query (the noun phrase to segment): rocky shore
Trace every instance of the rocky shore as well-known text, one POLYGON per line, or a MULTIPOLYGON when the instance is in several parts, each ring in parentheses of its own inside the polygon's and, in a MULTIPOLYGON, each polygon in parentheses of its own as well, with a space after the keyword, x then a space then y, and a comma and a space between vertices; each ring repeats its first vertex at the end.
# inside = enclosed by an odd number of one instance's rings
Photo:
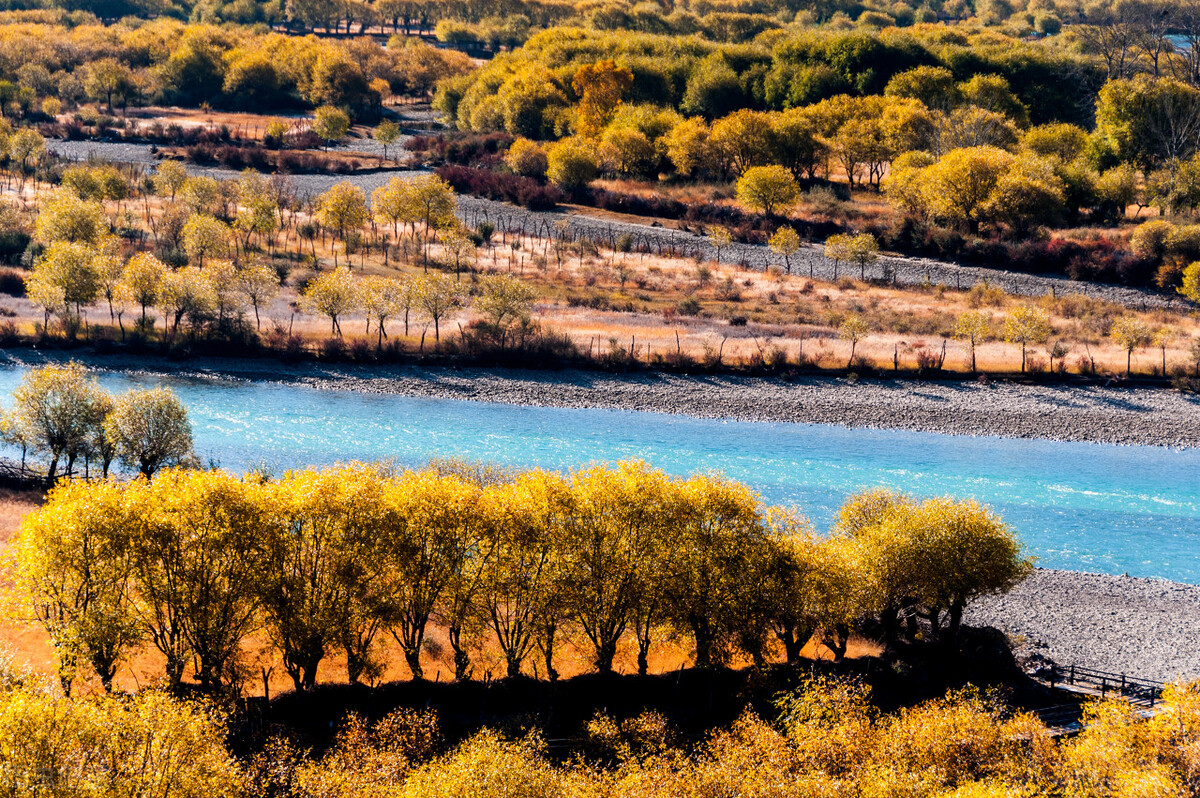
POLYGON ((1040 653, 1062 665, 1073 665, 1164 682, 1200 680, 1200 587, 1159 580, 1041 569, 1007 595, 982 598, 968 608, 963 621, 975 625, 990 625, 1008 632, 1020 651, 1040 653))

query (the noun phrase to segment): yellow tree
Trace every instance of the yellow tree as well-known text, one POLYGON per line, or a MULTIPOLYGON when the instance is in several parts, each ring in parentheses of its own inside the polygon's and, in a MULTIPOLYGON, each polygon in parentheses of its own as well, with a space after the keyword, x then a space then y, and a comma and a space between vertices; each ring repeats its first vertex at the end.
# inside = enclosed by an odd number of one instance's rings
POLYGON ((66 472, 70 474, 77 458, 86 453, 96 428, 103 420, 105 394, 96 382, 80 364, 72 362, 65 365, 50 365, 31 370, 13 392, 14 406, 11 420, 20 430, 21 437, 32 450, 48 456, 47 485, 54 485, 59 462, 66 457, 66 472))
POLYGON ((862 233, 850 237, 848 254, 849 258, 860 266, 860 279, 865 280, 865 267, 877 261, 879 257, 879 245, 874 236, 869 233, 862 233))
POLYGON ((202 213, 195 213, 187 219, 182 229, 183 247, 192 263, 202 269, 206 258, 221 258, 227 254, 230 237, 230 230, 228 225, 212 216, 202 213))
POLYGON ((775 143, 770 114, 742 109, 722 118, 713 123, 708 141, 712 153, 718 153, 734 175, 742 175, 750 168, 771 163, 774 154, 775 143))
POLYGON ((423 263, 428 267, 428 244, 430 236, 434 229, 445 226, 453 221, 457 207, 457 199, 451 186, 438 176, 432 175, 413 179, 408 197, 407 219, 423 225, 423 263))
POLYGON ((362 537, 377 531, 382 512, 377 471, 362 465, 322 471, 310 470, 289 474, 268 488, 271 523, 263 530, 265 545, 264 573, 259 589, 270 635, 297 690, 313 689, 320 662, 340 644, 350 622, 351 602, 368 570, 354 560, 364 551, 362 537))
POLYGON ((823 554, 808 525, 802 519, 774 514, 770 517, 771 543, 771 561, 763 592, 769 595, 770 609, 768 616, 772 632, 782 644, 787 662, 792 663, 798 662, 803 648, 820 626, 820 609, 814 589, 818 583, 814 577, 820 565, 823 554))
POLYGON ((670 521, 666 476, 642 463, 621 463, 616 468, 593 467, 571 475, 570 507, 564 520, 562 563, 569 615, 583 631, 593 647, 597 671, 611 672, 619 641, 632 621, 641 586, 639 570, 644 566, 654 539, 670 521))
MULTIPOLYGON (((365 194, 361 189, 346 180, 336 184, 318 198, 316 216, 319 222, 328 228, 334 230, 337 238, 343 241, 346 251, 348 262, 350 243, 347 236, 350 231, 358 231, 369 219, 365 194)), ((338 266, 335 252, 335 268, 338 266)))
POLYGON ((780 226, 772 236, 768 243, 771 251, 784 259, 786 273, 791 274, 791 264, 790 260, 800 249, 800 240, 798 235, 791 226, 780 226))
POLYGON ((922 170, 923 189, 921 194, 933 218, 961 226, 974 233, 986 217, 987 203, 1000 180, 1012 167, 1016 156, 996 147, 980 146, 952 150, 935 164, 922 170))
POLYGON ((1182 275, 1181 284, 1176 290, 1182 295, 1193 302, 1200 303, 1200 261, 1196 261, 1184 268, 1182 275))
POLYGON ((560 475, 542 471, 534 471, 520 476, 511 483, 490 488, 485 493, 486 506, 492 519, 491 528, 494 538, 489 559, 482 578, 480 601, 505 661, 508 677, 519 676, 523 662, 541 639, 545 645, 548 678, 554 677, 552 662, 554 631, 562 615, 559 599, 562 594, 561 539, 563 511, 569 506, 569 485, 560 475))
POLYGON ((149 389, 133 389, 118 397, 112 410, 104 420, 104 428, 123 464, 137 469, 140 474, 149 479, 161 468, 182 463, 192 455, 192 432, 186 409, 170 388, 158 387, 149 389))
POLYGON ((372 131, 372 137, 383 146, 383 153, 381 161, 387 161, 387 151, 388 147, 396 143, 402 136, 402 130, 399 125, 390 120, 384 120, 372 131))
POLYGON ((171 202, 174 202, 176 195, 184 185, 188 178, 186 169, 182 163, 172 160, 164 160, 156 165, 153 180, 154 188, 160 196, 168 196, 171 202))
POLYGON ((173 339, 185 315, 194 328, 203 319, 216 308, 216 298, 212 283, 204 271, 195 266, 188 266, 173 272, 166 272, 156 294, 157 305, 164 319, 164 325, 170 322, 170 338, 173 339))
POLYGON ((485 278, 482 283, 480 292, 474 303, 475 310, 481 314, 496 333, 501 347, 505 345, 508 334, 513 325, 526 322, 530 319, 538 292, 534 287, 511 275, 500 275, 485 278))
POLYGON ((417 306, 435 327, 435 341, 440 341, 440 322, 447 316, 463 306, 464 294, 456 282, 440 272, 423 274, 415 285, 415 301, 417 306))
POLYGON ((147 309, 157 304, 159 291, 167 274, 167 267, 160 260, 150 253, 140 252, 134 255, 125 265, 122 275, 121 282, 131 298, 141 309, 140 328, 144 330, 153 325, 153 319, 147 320, 147 309))
POLYGON ((1153 339, 1153 332, 1149 325, 1138 317, 1128 314, 1117 318, 1111 325, 1110 336, 1116 344, 1122 348, 1127 354, 1127 376, 1131 375, 1131 360, 1133 351, 1149 346, 1153 339))
POLYGON ((111 482, 89 483, 65 482, 51 491, 44 506, 23 519, 14 547, 18 601, 28 607, 50 636, 58 663, 58 674, 64 690, 69 694, 81 657, 94 669, 106 691, 110 691, 120 658, 139 640, 139 631, 133 617, 128 592, 131 572, 124 535, 124 509, 119 488, 111 482))
POLYGON ((941 613, 947 613, 945 635, 952 638, 957 634, 965 607, 973 599, 981 595, 1006 592, 1024 579, 1032 570, 1032 562, 1024 556, 1014 531, 986 507, 972 500, 962 501, 942 498, 928 500, 904 513, 893 513, 883 524, 883 534, 894 534, 907 540, 910 553, 922 578, 915 592, 934 637, 943 634, 941 613))
POLYGON ((579 99, 577 122, 577 129, 580 135, 594 139, 613 117, 623 97, 633 84, 633 74, 627 67, 619 66, 611 59, 604 59, 594 63, 581 65, 576 71, 572 81, 572 88, 579 99))
POLYGON ((180 197, 184 204, 194 213, 210 215, 216 212, 222 191, 221 184, 217 179, 206 175, 194 175, 186 177, 180 189, 180 197))
POLYGON ((738 180, 736 189, 738 202, 752 209, 760 211, 768 216, 772 216, 778 211, 784 211, 794 205, 799 195, 799 187, 791 172, 782 166, 772 165, 752 167, 746 170, 738 180))
POLYGON ((83 307, 95 301, 100 291, 100 276, 97 270, 96 252, 86 244, 59 240, 50 243, 41 257, 35 264, 30 279, 35 283, 44 283, 59 290, 53 295, 60 297, 64 308, 68 310, 63 319, 64 327, 69 337, 73 338, 82 318, 83 307))
POLYGON ((968 310, 959 315, 956 321, 954 332, 955 337, 968 342, 970 350, 971 360, 970 365, 972 373, 976 371, 976 347, 978 343, 986 339, 990 332, 990 319, 989 315, 981 311, 968 310))
POLYGON ((237 193, 238 209, 233 226, 244 235, 244 247, 249 247, 252 236, 270 235, 277 227, 278 204, 273 196, 268 183, 259 173, 251 169, 246 169, 237 183, 237 193))
POLYGON ((838 327, 838 334, 840 338, 850 342, 851 348, 847 364, 847 369, 853 365, 857 343, 868 335, 870 329, 867 323, 862 317, 852 314, 843 319, 838 327))
POLYGON ((8 155, 19 164, 22 186, 28 165, 31 161, 35 162, 45 153, 45 139, 36 131, 31 128, 21 128, 14 133, 8 143, 8 155))
POLYGON ((377 350, 381 350, 383 339, 387 337, 386 324, 388 320, 404 311, 409 296, 413 289, 411 279, 405 276, 394 278, 371 275, 361 281, 362 303, 368 315, 368 320, 372 315, 377 321, 377 350))
POLYGON ((71 191, 60 191, 41 205, 35 225, 36 238, 46 243, 65 241, 96 245, 109 234, 109 228, 101 205, 97 202, 82 200, 71 191))
POLYGON ((213 310, 219 330, 225 330, 226 321, 238 318, 245 310, 248 303, 247 297, 241 289, 238 270, 230 260, 213 260, 203 272, 203 277, 209 284, 213 301, 213 310))
POLYGON ((275 270, 260 260, 256 259, 248 263, 243 263, 236 271, 237 286, 254 310, 257 329, 261 329, 260 311, 276 297, 280 290, 279 277, 275 270))
POLYGON ((42 332, 48 335, 51 317, 58 316, 65 319, 70 309, 61 286, 48 279, 48 275, 41 275, 31 274, 25 280, 25 294, 32 304, 43 309, 43 315, 42 332))
POLYGON ((715 260, 718 265, 721 261, 721 252, 732 243, 732 233, 727 227, 721 226, 715 226, 708 231, 707 237, 708 242, 715 252, 715 260))
POLYGON ((1003 334, 1006 342, 1020 344, 1022 358, 1020 371, 1025 372, 1026 362, 1026 350, 1028 345, 1043 343, 1048 339, 1051 329, 1048 313, 1040 309, 1026 304, 1021 304, 1011 310, 1005 318, 1003 325, 1003 334))
POLYGON ((906 496, 883 490, 874 490, 852 496, 843 504, 836 519, 834 533, 846 540, 842 553, 853 562, 863 581, 863 609, 878 615, 887 641, 894 640, 898 632, 901 613, 911 606, 921 577, 906 538, 897 533, 897 527, 888 523, 892 516, 909 514, 914 503, 906 496))
POLYGON ((316 109, 312 126, 313 132, 326 143, 326 149, 329 143, 340 141, 348 132, 350 125, 349 116, 339 108, 326 105, 316 109))
POLYGON ((1154 330, 1151 343, 1160 349, 1161 357, 1161 373, 1163 377, 1167 376, 1167 367, 1166 350, 1168 345, 1176 339, 1177 335, 1175 330, 1167 326, 1160 326, 1154 330))
POLYGON ((567 192, 575 192, 583 189, 596 178, 599 167, 599 157, 593 142, 579 136, 574 136, 561 139, 549 146, 547 153, 547 179, 567 192))
POLYGON ((834 262, 834 279, 837 280, 840 263, 850 261, 853 257, 853 236, 848 234, 837 234, 827 237, 824 252, 825 257, 834 262))
POLYGON ((461 271, 464 266, 469 269, 474 266, 477 256, 477 248, 466 228, 455 221, 440 231, 440 236, 444 261, 448 265, 452 265, 457 279, 461 279, 461 271))
MULTIPOLYGON (((712 667, 725 657, 731 644, 741 642, 758 659, 759 641, 752 639, 761 626, 747 610, 758 610, 757 595, 769 572, 768 532, 759 512, 759 498, 744 485, 709 476, 694 476, 678 484, 665 517, 654 518, 658 505, 652 492, 648 510, 659 535, 666 534, 666 591, 670 617, 677 626, 688 631, 694 639, 696 667, 712 667)), ((660 490, 661 475, 649 482, 652 490, 660 490)), ((630 466, 624 464, 617 469, 629 473, 630 466)))
POLYGON ((516 174, 528 177, 538 178, 545 177, 548 167, 546 150, 535 142, 523 137, 517 137, 509 147, 504 157, 505 165, 516 174))
POLYGON ((666 149, 666 153, 677 173, 686 177, 695 176, 712 166, 713 158, 709 127, 702 118, 692 117, 678 123, 659 140, 666 149))
POLYGON ((392 224, 395 238, 399 239, 399 225, 403 222, 408 223, 416 221, 412 216, 414 209, 413 186, 412 182, 399 177, 393 177, 384 185, 374 190, 371 197, 371 207, 375 220, 381 224, 392 224))
POLYGON ((264 485, 251 480, 243 481, 222 471, 162 471, 154 481, 137 480, 124 487, 130 520, 127 527, 135 578, 135 608, 145 629, 166 660, 166 673, 171 686, 178 689, 190 654, 196 661, 196 677, 203 689, 216 690, 233 676, 242 640, 257 626, 258 588, 263 572, 263 531, 270 523, 264 485))
POLYGON ((109 306, 110 314, 110 323, 116 323, 116 301, 125 265, 121 252, 119 241, 113 237, 104 240, 97 249, 93 261, 98 287, 98 293, 103 296, 109 306))
POLYGON ((400 646, 414 679, 424 678, 420 655, 429 621, 447 588, 462 568, 471 542, 486 536, 485 521, 479 511, 479 488, 458 478, 425 471, 410 473, 388 483, 383 490, 386 512, 384 526, 380 533, 387 564, 388 592, 392 603, 389 617, 392 634, 400 646))
POLYGON ((342 333, 339 319, 357 309, 361 304, 361 289, 359 283, 351 274, 347 267, 343 266, 330 271, 318 274, 310 281, 301 298, 302 305, 308 312, 329 317, 331 321, 331 333, 341 337, 342 333))

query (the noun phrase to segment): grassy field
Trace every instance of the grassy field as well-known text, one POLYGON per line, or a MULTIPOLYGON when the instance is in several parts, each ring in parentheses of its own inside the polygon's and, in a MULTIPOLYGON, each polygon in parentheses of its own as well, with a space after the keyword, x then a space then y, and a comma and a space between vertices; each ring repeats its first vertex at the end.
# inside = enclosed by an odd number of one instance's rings
MULTIPOLYGON (((838 337, 838 325, 849 316, 861 317, 870 329, 854 352, 879 369, 912 369, 938 362, 949 372, 969 371, 969 346, 953 338, 956 317, 968 309, 980 309, 990 317, 990 337, 976 348, 977 368, 993 374, 1020 371, 1021 348, 1001 340, 1004 315, 1018 304, 1038 304, 1050 314, 1052 334, 1047 344, 1029 347, 1030 371, 1048 371, 1051 346, 1058 345, 1053 369, 1075 373, 1122 374, 1127 354, 1107 336, 1111 320, 1130 311, 1118 305, 1076 295, 1028 299, 981 286, 963 292, 942 285, 902 288, 857 280, 853 269, 835 283, 775 269, 762 273, 723 263, 609 251, 590 247, 556 247, 551 240, 496 235, 489 244, 479 248, 474 268, 460 275, 466 289, 487 274, 512 274, 533 285, 538 295, 534 318, 569 336, 581 352, 597 356, 614 350, 644 362, 685 360, 713 367, 771 364, 839 369, 848 364, 851 345, 838 337)), ((1172 330, 1165 348, 1135 350, 1132 367, 1137 374, 1162 374, 1164 357, 1168 374, 1195 368, 1192 345, 1200 331, 1195 312, 1134 311, 1149 327, 1172 330)), ((263 312, 263 330, 283 327, 316 343, 329 336, 328 320, 299 313, 297 288, 313 277, 312 261, 305 262, 277 253, 276 262, 289 272, 279 296, 263 312)), ((350 253, 354 273, 417 276, 425 271, 416 242, 407 240, 391 247, 386 261, 377 251, 350 253)), ((432 346, 432 327, 414 311, 406 336, 402 318, 389 321, 388 334, 411 351, 432 346)), ((28 335, 44 314, 25 299, 0 296, 0 311, 28 335)), ((303 246, 310 257, 314 247, 321 269, 348 262, 343 245, 325 236, 303 246)), ((161 215, 163 198, 132 199, 121 206, 143 222, 161 215)), ((376 340, 358 312, 347 317, 343 328, 349 339, 376 340)), ((29 185, 19 199, 31 210, 50 187, 29 185)), ((91 325, 109 325, 107 307, 100 303, 86 313, 91 325)), ((277 235, 278 252, 298 247, 294 230, 277 235)), ((468 307, 442 326, 453 331, 474 317, 468 307)), ((442 254, 435 242, 430 255, 435 263, 442 254)), ((308 217, 303 210, 296 213, 297 224, 308 217)))

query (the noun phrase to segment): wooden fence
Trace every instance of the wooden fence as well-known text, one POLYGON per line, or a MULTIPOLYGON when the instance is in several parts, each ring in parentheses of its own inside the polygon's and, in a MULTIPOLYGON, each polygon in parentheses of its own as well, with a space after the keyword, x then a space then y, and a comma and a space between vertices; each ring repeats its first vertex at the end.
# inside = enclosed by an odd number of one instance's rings
POLYGON ((1098 692, 1101 697, 1112 695, 1123 698, 1133 703, 1152 707, 1161 699, 1165 685, 1160 682, 1073 665, 1065 666, 1055 664, 1049 667, 1044 676, 1051 687, 1061 686, 1098 692))

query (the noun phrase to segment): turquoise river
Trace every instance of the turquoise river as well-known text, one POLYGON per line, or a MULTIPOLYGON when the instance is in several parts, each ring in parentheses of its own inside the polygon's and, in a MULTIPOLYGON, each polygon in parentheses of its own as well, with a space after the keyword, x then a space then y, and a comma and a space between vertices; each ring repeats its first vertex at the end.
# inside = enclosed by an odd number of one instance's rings
MULTIPOLYGON (((1200 451, 854 429, 823 425, 719 421, 650 413, 587 409, 555 409, 314 389, 280 384, 167 379, 188 407, 198 453, 205 461, 236 470, 264 467, 274 470, 355 460, 389 460, 401 465, 419 464, 434 456, 457 456, 512 466, 563 469, 594 462, 638 457, 675 474, 715 470, 753 486, 767 502, 798 507, 823 531, 848 493, 880 485, 917 494, 973 497, 992 506, 1012 524, 1042 566, 1200 582, 1200 451)), ((163 380, 103 373, 99 380, 110 391, 163 380)), ((0 396, 8 405, 24 370, 0 369, 0 396)))

